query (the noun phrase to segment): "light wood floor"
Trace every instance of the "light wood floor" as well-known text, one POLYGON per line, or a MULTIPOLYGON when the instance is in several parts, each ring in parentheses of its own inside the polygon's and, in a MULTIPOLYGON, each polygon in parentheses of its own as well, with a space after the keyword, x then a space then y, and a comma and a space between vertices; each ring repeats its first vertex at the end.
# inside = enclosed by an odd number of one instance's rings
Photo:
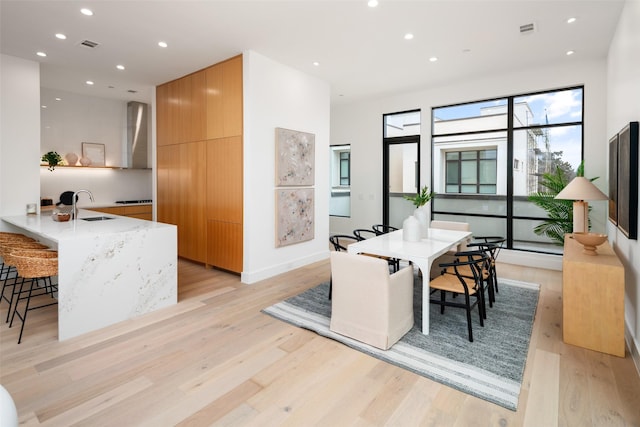
MULTIPOLYGON (((64 342, 57 342, 56 307, 30 313, 22 344, 16 345, 18 328, 1 324, 1 382, 14 397, 22 425, 72 426, 206 426, 210 425, 253 426, 285 425, 294 426, 475 426, 640 426, 640 380, 629 355, 623 359, 567 345, 561 339, 561 272, 498 265, 499 275, 542 284, 518 411, 512 412, 372 358, 330 340, 264 315, 259 310, 329 278, 329 262, 320 262, 253 285, 242 285, 237 276, 179 261, 179 305, 64 342)), ((1 320, 6 314, 6 302, 0 311, 1 320)))

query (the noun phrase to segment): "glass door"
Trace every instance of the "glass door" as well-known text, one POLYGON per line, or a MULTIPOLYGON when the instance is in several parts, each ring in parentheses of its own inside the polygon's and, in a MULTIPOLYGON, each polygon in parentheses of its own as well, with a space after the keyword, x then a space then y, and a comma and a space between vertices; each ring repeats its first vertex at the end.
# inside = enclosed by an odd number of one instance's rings
POLYGON ((415 211, 413 203, 405 199, 404 196, 412 196, 416 194, 420 185, 419 180, 420 173, 419 162, 419 136, 404 138, 400 141, 396 139, 392 142, 385 141, 384 164, 384 199, 383 219, 384 223, 401 229, 403 221, 415 211))

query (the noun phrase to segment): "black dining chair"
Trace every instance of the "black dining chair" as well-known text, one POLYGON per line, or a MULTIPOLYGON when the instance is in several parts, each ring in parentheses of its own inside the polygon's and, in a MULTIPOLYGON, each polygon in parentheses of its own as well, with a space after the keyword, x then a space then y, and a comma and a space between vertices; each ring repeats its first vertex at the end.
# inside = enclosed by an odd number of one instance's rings
MULTIPOLYGON (((372 229, 353 229, 353 233, 359 240, 363 240, 374 237, 376 237, 379 235, 372 229)), ((383 256, 373 255, 379 258, 386 260, 391 268, 393 269, 393 273, 399 270, 399 260, 394 258, 383 256)))
POLYGON ((390 225, 382 224, 376 224, 372 226, 372 228, 376 233, 378 235, 386 234, 393 231, 397 231, 399 229, 395 227, 390 225))
POLYGON ((451 274, 444 273, 430 281, 431 294, 440 293, 440 299, 431 298, 429 303, 441 306, 441 314, 444 314, 445 307, 451 307, 464 308, 466 312, 468 331, 468 340, 473 343, 473 338, 471 312, 474 307, 478 306, 480 326, 484 327, 485 310, 484 305, 484 296, 482 274, 483 265, 486 263, 487 255, 478 250, 476 255, 471 256, 466 260, 457 259, 450 263, 440 263, 439 267, 451 272, 451 274), (460 302, 453 298, 447 299, 447 293, 457 296, 460 295, 464 296, 464 302, 460 302), (473 277, 468 277, 464 275, 462 269, 465 267, 469 267, 473 277), (470 301, 473 296, 475 301, 470 301))
MULTIPOLYGON (((361 240, 354 235, 340 234, 330 235, 329 239, 334 251, 341 252, 347 252, 347 246, 360 240, 361 240)), ((332 296, 332 277, 330 276, 329 288, 329 292, 328 299, 331 300, 332 296)))
POLYGON ((492 283, 489 291, 494 300, 489 303, 495 302, 495 293, 498 293, 498 278, 496 270, 496 263, 498 255, 503 246, 506 241, 506 239, 500 236, 474 236, 474 242, 469 243, 467 247, 471 249, 477 248, 477 249, 485 251, 490 258, 492 283))

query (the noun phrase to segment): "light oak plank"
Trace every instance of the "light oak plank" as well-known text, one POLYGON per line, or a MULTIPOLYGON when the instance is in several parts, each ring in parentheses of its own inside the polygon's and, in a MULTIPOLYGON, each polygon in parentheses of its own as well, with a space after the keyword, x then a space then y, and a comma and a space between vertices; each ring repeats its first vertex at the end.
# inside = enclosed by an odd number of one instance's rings
MULTIPOLYGON (((560 334, 562 277, 560 272, 498 264, 498 273, 504 277, 541 283, 540 303, 536 314, 518 410, 510 411, 390 365, 308 331, 297 328, 261 313, 261 309, 330 278, 328 261, 319 262, 252 285, 240 284, 238 276, 181 259, 179 263, 179 304, 63 342, 57 342, 57 310, 35 310, 27 323, 22 344, 17 344, 17 330, 0 323, 0 381, 15 399, 21 425, 35 426, 100 425, 156 425, 169 414, 170 423, 161 424, 255 426, 305 425, 302 420, 312 420, 313 425, 348 426, 413 425, 454 426, 473 425, 521 426, 527 420, 563 426, 590 425, 605 422, 639 425, 640 378, 627 351, 625 359, 562 343, 560 334)), ((0 316, 6 315, 6 304, 0 304, 0 316)))

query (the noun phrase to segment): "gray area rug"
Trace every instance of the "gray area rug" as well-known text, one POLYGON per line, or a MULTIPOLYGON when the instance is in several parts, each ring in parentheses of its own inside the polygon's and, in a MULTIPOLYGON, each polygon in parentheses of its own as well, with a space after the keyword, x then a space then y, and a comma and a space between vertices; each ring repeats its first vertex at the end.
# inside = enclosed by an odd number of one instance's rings
POLYGON ((480 326, 476 307, 472 312, 474 343, 468 341, 465 309, 447 307, 443 316, 436 305, 430 306, 430 334, 425 336, 420 332, 421 318, 421 285, 414 286, 414 326, 401 340, 388 350, 384 351, 330 331, 331 301, 327 299, 329 287, 327 282, 267 308, 263 312, 296 326, 310 330, 377 358, 464 392, 515 411, 517 407, 533 322, 538 302, 539 285, 500 278, 496 302, 492 308, 487 307, 487 317, 484 328, 480 326))

